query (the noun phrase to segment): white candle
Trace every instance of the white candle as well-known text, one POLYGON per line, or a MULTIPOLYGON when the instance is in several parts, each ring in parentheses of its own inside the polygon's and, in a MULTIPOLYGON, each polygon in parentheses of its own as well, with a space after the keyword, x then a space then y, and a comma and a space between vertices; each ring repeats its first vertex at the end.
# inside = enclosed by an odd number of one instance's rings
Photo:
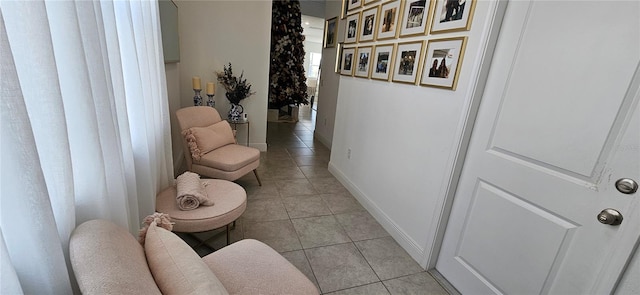
POLYGON ((200 77, 196 76, 195 75, 192 79, 192 83, 193 89, 196 89, 201 90, 201 81, 200 77))
POLYGON ((214 95, 215 93, 215 84, 213 82, 209 82, 207 83, 206 94, 209 95, 214 95))

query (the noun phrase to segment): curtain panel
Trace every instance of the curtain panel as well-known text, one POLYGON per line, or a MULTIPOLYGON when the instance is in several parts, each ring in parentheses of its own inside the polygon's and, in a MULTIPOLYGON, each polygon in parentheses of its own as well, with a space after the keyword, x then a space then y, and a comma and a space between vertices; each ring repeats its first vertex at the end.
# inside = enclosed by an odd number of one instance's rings
POLYGON ((2 293, 20 290, 27 294, 69 294, 77 292, 68 256, 69 237, 76 225, 91 219, 108 219, 137 233, 142 217, 154 213, 156 193, 173 182, 173 169, 168 106, 157 1, 26 1, 0 0, 1 156, 0 242, 2 293))

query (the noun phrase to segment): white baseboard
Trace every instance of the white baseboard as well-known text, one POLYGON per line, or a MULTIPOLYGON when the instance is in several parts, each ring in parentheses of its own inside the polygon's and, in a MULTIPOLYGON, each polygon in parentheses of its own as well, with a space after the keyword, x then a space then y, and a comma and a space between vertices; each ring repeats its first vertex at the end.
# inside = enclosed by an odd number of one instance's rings
POLYGON ((314 138, 321 142, 322 144, 330 150, 331 150, 332 142, 331 140, 327 139, 318 133, 314 131, 314 138))
POLYGON ((252 147, 259 149, 262 152, 266 152, 267 150, 267 144, 265 143, 250 143, 249 146, 252 147))
POLYGON ((421 247, 410 237, 374 203, 355 185, 331 162, 329 164, 329 170, 362 205, 381 225, 410 256, 424 268, 427 266, 424 263, 424 258, 429 253, 425 253, 425 249, 421 247))

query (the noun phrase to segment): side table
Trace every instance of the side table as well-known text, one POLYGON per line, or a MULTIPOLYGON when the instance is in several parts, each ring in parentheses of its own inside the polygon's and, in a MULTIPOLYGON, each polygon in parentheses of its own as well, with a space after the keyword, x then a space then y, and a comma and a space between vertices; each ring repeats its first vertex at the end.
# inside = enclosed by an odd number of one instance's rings
POLYGON ((250 130, 250 124, 249 120, 228 120, 229 123, 233 125, 233 129, 237 132, 237 125, 242 125, 246 124, 247 128, 246 127, 247 132, 247 136, 246 145, 249 146, 250 130))

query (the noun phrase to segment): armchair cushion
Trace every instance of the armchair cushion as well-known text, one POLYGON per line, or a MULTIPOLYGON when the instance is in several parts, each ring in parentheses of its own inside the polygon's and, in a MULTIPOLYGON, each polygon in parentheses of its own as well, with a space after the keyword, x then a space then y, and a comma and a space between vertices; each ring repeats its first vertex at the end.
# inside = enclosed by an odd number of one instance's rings
POLYGON ((181 239, 173 233, 159 227, 153 222, 149 227, 146 234, 145 249, 147 261, 152 274, 158 286, 163 294, 228 294, 226 289, 214 274, 196 253, 181 239))
POLYGON ((235 138, 231 127, 227 121, 221 121, 206 127, 192 127, 183 131, 183 135, 187 141, 192 157, 195 161, 199 161, 204 154, 229 144, 235 143, 235 138))
POLYGON ((244 239, 214 252, 202 258, 207 265, 218 277, 230 294, 254 294, 277 295, 284 294, 315 295, 319 294, 315 285, 301 272, 273 249, 261 242, 251 239, 244 239))
POLYGON ((260 152, 258 149, 241 145, 234 144, 230 144, 204 154, 197 164, 199 164, 210 167, 215 167, 220 170, 229 172, 238 170, 250 164, 251 163, 260 159, 260 152))

